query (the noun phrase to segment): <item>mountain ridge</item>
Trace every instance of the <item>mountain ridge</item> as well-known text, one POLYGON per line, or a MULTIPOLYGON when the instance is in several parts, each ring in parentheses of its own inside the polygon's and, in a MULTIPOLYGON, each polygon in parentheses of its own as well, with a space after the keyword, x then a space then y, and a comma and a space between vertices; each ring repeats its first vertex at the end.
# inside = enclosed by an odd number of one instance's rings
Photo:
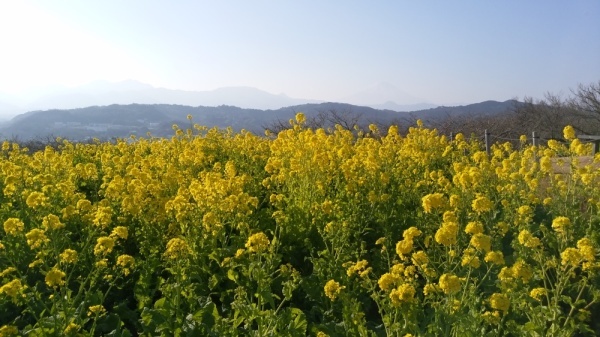
MULTIPOLYGON (((83 140, 91 138, 107 139, 117 137, 127 137, 132 134, 143 136, 149 133, 158 137, 168 137, 173 134, 172 125, 177 124, 183 127, 191 122, 186 117, 191 114, 193 123, 211 127, 215 126, 220 128, 231 127, 235 130, 245 129, 255 133, 262 133, 266 127, 274 125, 284 125, 299 112, 303 112, 310 119, 317 119, 331 113, 336 113, 339 117, 354 121, 363 127, 371 123, 386 125, 393 123, 413 121, 417 119, 432 120, 455 116, 472 115, 491 115, 510 112, 517 103, 514 99, 502 102, 488 101, 468 105, 452 107, 438 107, 412 112, 400 112, 342 103, 329 102, 300 104, 277 109, 247 109, 229 105, 209 106, 191 106, 171 104, 115 104, 74 109, 57 109, 32 111, 16 116, 0 128, 0 137, 7 139, 19 139, 23 140, 39 138, 60 137, 75 140, 83 140)), ((333 126, 330 121, 324 126, 333 126)))
MULTIPOLYGON (((210 90, 182 90, 157 87, 134 80, 127 80, 119 82, 111 82, 99 80, 75 87, 57 86, 41 87, 22 94, 9 94, 0 92, 0 118, 6 118, 30 111, 57 109, 73 109, 94 106, 102 106, 114 104, 170 104, 196 106, 206 106, 229 105, 252 109, 278 109, 284 107, 308 103, 325 103, 321 100, 289 97, 286 93, 274 94, 251 86, 234 86, 222 87, 210 90)), ((420 103, 411 96, 387 83, 380 84, 348 97, 349 101, 343 98, 335 100, 357 105, 369 106, 379 109, 389 109, 397 111, 412 110, 418 110, 436 105, 428 103, 420 103)))

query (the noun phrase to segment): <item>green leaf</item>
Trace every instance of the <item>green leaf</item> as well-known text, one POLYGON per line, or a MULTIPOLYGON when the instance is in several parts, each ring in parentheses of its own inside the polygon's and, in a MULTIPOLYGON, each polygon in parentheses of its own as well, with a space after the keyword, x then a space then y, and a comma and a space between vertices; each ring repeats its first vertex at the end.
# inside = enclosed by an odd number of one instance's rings
POLYGON ((307 322, 306 317, 303 311, 297 308, 288 308, 291 312, 292 320, 289 325, 289 329, 292 331, 297 332, 298 334, 303 336, 306 335, 307 326, 308 326, 307 322))
POLYGON ((218 286, 219 282, 219 278, 215 275, 217 274, 214 274, 210 277, 209 282, 209 288, 210 290, 214 290, 218 286))
POLYGON ((112 313, 101 317, 97 319, 97 327, 100 332, 107 332, 115 330, 120 330, 121 321, 117 314, 112 313))
POLYGON ((237 283, 237 274, 233 269, 229 269, 227 273, 227 278, 237 283))
POLYGON ((162 309, 165 305, 166 300, 163 296, 163 298, 161 298, 154 303, 154 308, 157 309, 162 309))
POLYGON ((215 326, 214 325, 219 316, 218 311, 215 304, 211 302, 209 302, 202 308, 196 312, 193 316, 193 320, 201 323, 209 327, 215 326))
POLYGON ((148 332, 152 334, 152 333, 164 330, 167 325, 167 318, 160 310, 154 309, 144 308, 141 315, 142 320, 143 330, 148 332))

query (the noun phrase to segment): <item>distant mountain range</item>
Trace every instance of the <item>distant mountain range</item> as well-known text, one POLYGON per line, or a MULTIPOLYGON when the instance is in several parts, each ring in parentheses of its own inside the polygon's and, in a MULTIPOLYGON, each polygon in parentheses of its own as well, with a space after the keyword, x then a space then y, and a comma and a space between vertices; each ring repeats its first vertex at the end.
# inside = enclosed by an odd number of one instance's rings
MULTIPOLYGON (((283 94, 274 94, 251 87, 228 87, 205 91, 189 91, 158 88, 132 80, 118 82, 97 81, 76 87, 63 87, 57 86, 40 88, 20 95, 0 93, 0 118, 8 119, 22 113, 31 111, 55 109, 70 109, 117 104, 125 105, 132 104, 170 104, 192 106, 211 106, 228 105, 242 108, 268 110, 310 103, 323 103, 323 101, 308 99, 293 98, 283 94)), ((400 90, 391 84, 383 82, 369 87, 353 95, 341 98, 336 101, 382 109, 398 111, 411 111, 432 108, 436 105, 426 103, 400 90)))
POLYGON ((252 87, 233 87, 221 88, 209 91, 188 91, 157 88, 135 81, 126 81, 115 83, 98 81, 74 88, 49 88, 40 92, 18 97, 12 97, 8 95, 0 95, 0 115, 9 116, 31 111, 54 109, 70 109, 94 106, 102 106, 116 104, 172 104, 192 106, 216 106, 224 104, 246 108, 267 109, 275 109, 287 106, 309 103, 316 103, 320 101, 312 100, 291 98, 283 94, 275 95, 252 87))
POLYGON ((439 107, 410 112, 402 112, 341 103, 305 103, 277 109, 250 109, 227 105, 220 105, 215 107, 159 104, 115 104, 74 109, 57 109, 42 111, 32 111, 16 116, 0 128, 0 138, 7 139, 29 140, 33 139, 46 140, 50 137, 61 137, 74 140, 82 140, 93 138, 107 139, 132 135, 145 136, 149 133, 158 137, 168 137, 173 135, 172 125, 177 124, 182 128, 190 127, 190 122, 186 117, 191 114, 194 123, 211 127, 216 126, 222 128, 230 126, 237 130, 244 129, 257 133, 263 133, 265 128, 280 123, 285 124, 299 112, 304 112, 309 119, 333 111, 339 115, 354 119, 363 126, 373 123, 384 125, 396 122, 409 122, 419 118, 425 120, 434 120, 449 117, 465 115, 493 115, 512 111, 518 101, 510 100, 503 102, 490 101, 455 107, 439 107))
MULTIPOLYGON (((292 98, 284 94, 274 94, 251 87, 228 87, 205 91, 191 91, 156 88, 147 84, 132 80, 118 82, 97 81, 76 87, 54 86, 45 87, 19 94, 9 94, 0 92, 0 118, 9 118, 30 111, 56 109, 70 109, 117 104, 169 104, 195 106, 209 106, 230 105, 242 108, 267 110, 308 103, 323 103, 323 101, 311 99, 292 98)), ((362 91, 350 96, 341 98, 337 101, 358 105, 368 106, 378 109, 387 109, 397 111, 411 111, 436 107, 407 94, 390 84, 383 82, 369 87, 362 91)))

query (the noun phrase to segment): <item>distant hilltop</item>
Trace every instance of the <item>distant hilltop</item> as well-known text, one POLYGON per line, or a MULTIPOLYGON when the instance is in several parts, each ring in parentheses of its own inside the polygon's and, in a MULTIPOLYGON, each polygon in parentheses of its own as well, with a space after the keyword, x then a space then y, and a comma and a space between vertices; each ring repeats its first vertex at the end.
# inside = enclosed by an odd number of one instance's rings
MULTIPOLYGON (((311 103, 324 103, 323 101, 311 99, 293 98, 283 93, 273 94, 256 88, 243 86, 227 87, 204 91, 190 91, 159 88, 133 80, 112 83, 105 81, 96 81, 75 88, 57 86, 41 88, 25 94, 15 95, 0 93, 0 118, 9 118, 19 114, 31 111, 57 109, 73 109, 94 106, 105 106, 115 104, 125 105, 132 104, 169 104, 191 106, 211 106, 228 105, 242 108, 266 110, 311 103)), ((380 83, 363 91, 336 101, 380 109, 385 109, 397 111, 411 111, 431 108, 437 105, 424 102, 405 93, 390 84, 380 83)))
MULTIPOLYGON (((84 140, 92 138, 107 139, 118 137, 127 137, 131 135, 146 136, 148 133, 157 137, 168 137, 173 135, 172 125, 177 124, 183 128, 191 126, 187 116, 191 114, 193 123, 218 128, 231 127, 235 130, 245 129, 259 134, 271 126, 286 125, 288 120, 294 117, 297 112, 304 112, 308 119, 316 120, 328 115, 363 126, 373 123, 381 125, 388 125, 394 123, 413 123, 417 118, 429 121, 469 115, 487 116, 507 113, 513 110, 518 101, 510 100, 503 102, 490 101, 455 107, 439 107, 410 112, 401 112, 354 105, 343 103, 310 103, 291 106, 272 110, 250 109, 227 105, 213 106, 196 106, 157 104, 138 104, 95 106, 76 109, 57 109, 41 111, 32 111, 16 116, 0 128, 0 137, 7 139, 27 140, 32 139, 47 139, 51 137, 61 137, 73 140, 84 140)), ((334 119, 320 121, 326 125, 335 123, 334 119)))

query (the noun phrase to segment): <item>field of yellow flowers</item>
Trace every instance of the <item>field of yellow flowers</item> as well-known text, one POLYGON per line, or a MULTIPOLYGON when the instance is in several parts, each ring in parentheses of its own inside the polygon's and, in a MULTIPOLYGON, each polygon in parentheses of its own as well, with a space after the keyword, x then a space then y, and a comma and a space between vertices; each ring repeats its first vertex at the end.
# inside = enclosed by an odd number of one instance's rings
POLYGON ((590 164, 580 165, 578 157, 590 154, 590 147, 578 141, 571 126, 564 129, 566 144, 551 141, 545 146, 494 144, 489 157, 477 141, 468 141, 460 134, 453 141, 419 124, 401 136, 396 126, 380 131, 374 125, 363 131, 304 129, 304 115, 298 114, 289 130, 263 136, 191 125, 187 130, 176 127, 172 139, 138 138, 78 145, 63 140, 58 148, 33 153, 5 141, 0 151, 0 303, 0 336, 483 336, 592 336, 600 334, 600 264, 597 258, 600 245, 600 154, 590 164))

